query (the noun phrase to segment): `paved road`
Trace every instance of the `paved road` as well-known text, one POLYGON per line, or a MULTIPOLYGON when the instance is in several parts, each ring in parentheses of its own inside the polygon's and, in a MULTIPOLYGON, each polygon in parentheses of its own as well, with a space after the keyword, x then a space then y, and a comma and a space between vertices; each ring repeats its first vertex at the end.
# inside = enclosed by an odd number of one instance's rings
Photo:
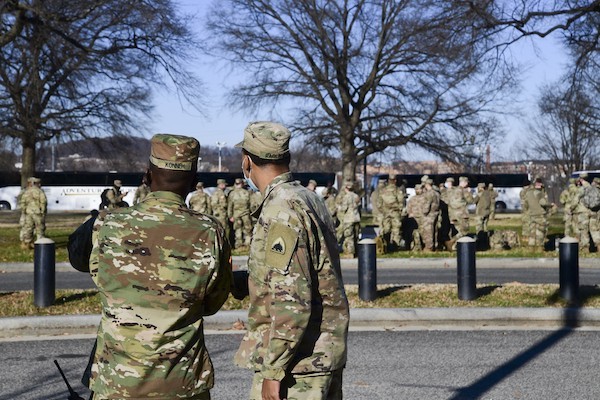
MULTIPOLYGON (((559 273, 557 268, 544 268, 481 268, 477 270, 477 283, 492 284, 503 284, 509 282, 519 282, 531 284, 544 283, 559 283, 559 273)), ((456 269, 452 267, 446 268, 377 268, 377 284, 456 283, 457 279, 456 269)), ((87 289, 95 287, 89 275, 75 271, 56 271, 56 289, 87 289)), ((12 272, 0 274, 0 291, 33 290, 33 272, 12 272)), ((580 268, 580 285, 595 285, 600 283, 600 268, 580 268)), ((358 277, 357 269, 343 268, 344 283, 349 284, 357 284, 358 277)))
MULTIPOLYGON (((553 331, 390 331, 351 332, 349 339, 349 359, 344 378, 345 398, 354 400, 403 399, 451 400, 466 399, 572 399, 583 400, 600 398, 600 382, 597 378, 600 332, 561 329, 553 331)), ((64 385, 51 360, 58 359, 71 382, 82 394, 86 393, 77 381, 92 344, 91 338, 72 340, 56 340, 0 342, 0 351, 3 361, 0 365, 0 400, 29 399, 57 400, 66 398, 64 385)), ((207 335, 207 342, 217 371, 216 386, 212 392, 213 399, 236 400, 245 398, 251 377, 249 372, 233 366, 231 360, 241 338, 240 334, 207 335)))

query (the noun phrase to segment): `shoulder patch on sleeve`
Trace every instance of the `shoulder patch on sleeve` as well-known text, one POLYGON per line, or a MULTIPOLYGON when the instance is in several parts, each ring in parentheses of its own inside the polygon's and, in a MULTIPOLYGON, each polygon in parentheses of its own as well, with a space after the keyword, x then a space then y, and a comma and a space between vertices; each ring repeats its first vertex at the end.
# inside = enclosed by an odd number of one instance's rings
POLYGON ((287 273, 291 258, 296 248, 299 236, 298 232, 284 223, 273 221, 270 225, 268 230, 265 251, 265 262, 268 267, 276 269, 284 273, 287 273))

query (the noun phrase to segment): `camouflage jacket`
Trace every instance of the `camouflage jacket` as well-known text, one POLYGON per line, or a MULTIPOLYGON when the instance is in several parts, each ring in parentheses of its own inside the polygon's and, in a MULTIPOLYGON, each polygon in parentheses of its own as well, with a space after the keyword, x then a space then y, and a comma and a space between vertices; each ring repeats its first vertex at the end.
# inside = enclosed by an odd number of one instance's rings
POLYGON ((475 212, 477 216, 485 217, 490 215, 491 208, 491 204, 492 200, 490 191, 486 189, 478 192, 474 197, 474 201, 476 205, 476 210, 475 212))
POLYGON ((227 195, 223 189, 217 188, 211 196, 211 206, 213 215, 214 215, 220 219, 227 215, 227 195))
POLYGON ((227 213, 228 217, 239 218, 250 214, 250 192, 243 188, 234 188, 229 194, 227 200, 227 213))
POLYGON ((529 215, 532 217, 546 216, 551 204, 549 203, 547 194, 545 190, 533 188, 527 191, 524 201, 529 215))
POLYGON ((215 314, 227 298, 232 277, 229 247, 220 224, 211 217, 190 210, 179 195, 171 192, 158 191, 150 193, 144 201, 134 206, 101 213, 95 223, 92 236, 93 247, 90 259, 90 273, 99 290, 102 306, 102 316, 97 336, 97 348, 94 359, 90 388, 102 399, 142 398, 163 399, 189 398, 209 390, 213 385, 213 368, 204 343, 203 316, 215 314))
POLYGON ((405 192, 396 186, 389 183, 381 189, 380 188, 377 198, 377 209, 381 214, 386 215, 397 213, 401 213, 405 207, 405 192))
POLYGON ((359 211, 360 197, 355 192, 349 192, 344 195, 342 202, 339 205, 338 213, 344 216, 340 222, 347 224, 360 223, 360 215, 359 211))
POLYGON ((47 198, 43 190, 38 187, 32 186, 23 191, 19 201, 19 204, 24 214, 46 214, 47 210, 47 198))
POLYGON ((189 204, 190 208, 201 213, 212 215, 211 199, 210 196, 201 189, 200 189, 193 192, 189 199, 189 204))
POLYGON ((409 199, 407 204, 406 211, 409 218, 419 219, 425 217, 426 213, 428 199, 426 197, 424 193, 416 194, 409 199))
POLYGON ((473 196, 468 188, 463 188, 454 186, 447 189, 444 193, 444 200, 448 207, 448 213, 451 220, 459 218, 468 218, 468 212, 467 207, 469 204, 473 204, 474 200, 473 196))
POLYGON ((321 199, 315 194, 293 181, 291 173, 284 173, 273 180, 265 190, 263 202, 257 211, 258 221, 254 228, 248 263, 249 274, 250 304, 248 319, 248 330, 235 357, 236 364, 259 372, 265 379, 282 380, 286 372, 305 373, 335 370, 343 367, 346 362, 347 331, 349 322, 349 308, 342 280, 337 243, 332 220, 321 199))
POLYGON ((137 189, 134 195, 133 204, 136 204, 144 200, 145 198, 150 192, 151 191, 149 186, 145 184, 141 184, 137 189))
POLYGON ((423 212, 426 216, 433 218, 439 214, 440 200, 440 194, 436 190, 432 188, 423 192, 424 199, 423 212))

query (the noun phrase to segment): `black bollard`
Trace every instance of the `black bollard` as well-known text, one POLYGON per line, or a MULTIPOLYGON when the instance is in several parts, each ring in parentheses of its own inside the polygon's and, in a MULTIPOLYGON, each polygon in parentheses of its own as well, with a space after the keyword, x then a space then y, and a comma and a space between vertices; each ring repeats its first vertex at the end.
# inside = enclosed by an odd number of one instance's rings
POLYGON ((560 240, 559 245, 559 292, 560 296, 569 302, 573 303, 578 300, 579 284, 579 269, 578 252, 579 248, 577 238, 566 237, 560 240))
POLYGON ((461 238, 457 242, 457 270, 458 298, 461 300, 471 300, 476 299, 477 295, 476 290, 476 264, 475 259, 476 241, 470 237, 466 236, 461 238))
POLYGON ((48 238, 41 238, 34 243, 34 304, 38 307, 47 307, 53 304, 55 299, 55 242, 48 238))
POLYGON ((377 282, 376 265, 376 241, 372 239, 363 239, 358 242, 358 287, 359 299, 367 301, 374 301, 377 297, 377 290, 376 286, 377 282))

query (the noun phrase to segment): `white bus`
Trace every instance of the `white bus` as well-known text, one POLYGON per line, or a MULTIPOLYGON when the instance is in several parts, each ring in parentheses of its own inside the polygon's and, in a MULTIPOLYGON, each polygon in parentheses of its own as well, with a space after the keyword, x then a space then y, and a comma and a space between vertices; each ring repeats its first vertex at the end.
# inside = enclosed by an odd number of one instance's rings
MULTIPOLYGON (((112 187, 114 180, 121 180, 122 184, 121 192, 128 192, 124 199, 128 204, 132 205, 136 189, 141 184, 143 173, 126 173, 70 172, 43 172, 34 174, 41 179, 41 187, 47 197, 49 211, 70 211, 83 210, 88 211, 100 208, 101 194, 105 189, 112 187)), ((0 171, 0 210, 14 210, 18 208, 17 197, 21 190, 19 173, 14 171, 0 171)), ((226 179, 228 186, 233 185, 236 178, 243 178, 241 171, 239 173, 221 172, 197 172, 197 180, 203 182, 207 192, 212 193, 216 185, 217 179, 226 179)), ((336 173, 293 173, 294 178, 299 180, 305 187, 310 179, 316 180, 319 188, 336 184, 336 173)))

